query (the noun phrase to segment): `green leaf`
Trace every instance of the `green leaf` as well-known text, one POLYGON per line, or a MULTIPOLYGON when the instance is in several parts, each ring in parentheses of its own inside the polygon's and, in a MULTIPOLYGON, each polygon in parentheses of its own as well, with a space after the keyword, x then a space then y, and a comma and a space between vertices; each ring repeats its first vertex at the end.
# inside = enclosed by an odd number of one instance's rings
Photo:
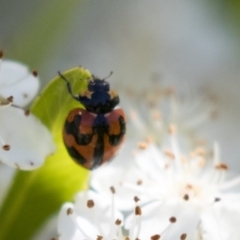
MULTIPOLYGON (((69 111, 75 107, 79 107, 80 104, 71 97, 67 90, 66 82, 56 76, 49 84, 39 97, 36 99, 31 108, 31 112, 39 118, 49 129, 52 133, 57 147, 57 152, 53 155, 47 158, 43 167, 31 172, 17 171, 13 184, 8 194, 0 211, 0 239, 8 240, 19 239, 27 240, 33 236, 46 219, 59 210, 62 204, 67 201, 72 201, 75 193, 82 189, 87 189, 88 171, 77 165, 68 155, 62 141, 62 132, 65 119, 69 111)), ((73 90, 76 94, 86 88, 87 82, 91 75, 89 71, 81 67, 77 67, 63 73, 72 84, 73 90)), ((36 137, 40 133, 36 133, 36 137)))

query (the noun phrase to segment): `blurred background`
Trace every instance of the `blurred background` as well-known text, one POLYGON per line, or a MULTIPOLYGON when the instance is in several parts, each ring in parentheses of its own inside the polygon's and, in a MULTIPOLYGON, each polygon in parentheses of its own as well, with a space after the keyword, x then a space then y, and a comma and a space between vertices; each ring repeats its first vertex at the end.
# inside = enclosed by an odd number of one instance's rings
POLYGON ((32 68, 38 70, 42 81, 40 86, 44 87, 50 79, 54 77, 59 70, 63 71, 78 65, 82 65, 101 78, 106 77, 111 71, 115 72, 108 81, 121 93, 122 89, 131 87, 135 92, 140 92, 144 89, 154 87, 151 82, 154 76, 164 85, 174 86, 178 92, 190 92, 197 95, 206 94, 216 99, 219 109, 219 117, 210 128, 205 130, 205 135, 212 141, 217 140, 220 144, 223 161, 230 163, 230 168, 240 171, 240 109, 239 105, 240 73, 240 1, 234 0, 225 1, 217 0, 207 1, 177 0, 160 0, 114 1, 52 0, 48 1, 36 0, 0 0, 0 47, 4 52, 6 58, 22 61, 32 68))

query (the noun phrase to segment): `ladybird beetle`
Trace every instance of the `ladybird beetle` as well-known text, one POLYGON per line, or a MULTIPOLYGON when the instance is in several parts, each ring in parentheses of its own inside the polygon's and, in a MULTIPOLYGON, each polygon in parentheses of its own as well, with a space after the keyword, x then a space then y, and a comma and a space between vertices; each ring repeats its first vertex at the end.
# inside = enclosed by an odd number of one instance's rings
POLYGON ((110 89, 109 83, 104 79, 100 79, 93 76, 89 82, 86 90, 79 95, 75 95, 73 94, 70 82, 58 71, 59 76, 66 81, 68 91, 72 97, 83 105, 85 109, 81 108, 76 108, 70 111, 64 124, 63 137, 63 141, 70 156, 79 164, 88 169, 92 170, 109 161, 113 158, 123 142, 125 137, 126 128, 125 115, 122 109, 117 107, 119 100, 118 94, 114 91, 110 89))

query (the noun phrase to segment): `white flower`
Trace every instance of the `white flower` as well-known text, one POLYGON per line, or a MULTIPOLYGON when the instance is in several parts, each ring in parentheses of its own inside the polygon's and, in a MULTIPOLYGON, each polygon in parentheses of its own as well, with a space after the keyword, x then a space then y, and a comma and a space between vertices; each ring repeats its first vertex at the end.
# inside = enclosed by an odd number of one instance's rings
POLYGON ((4 52, 0 51, 0 96, 4 98, 13 97, 13 103, 19 107, 23 107, 27 105, 36 95, 38 91, 39 87, 39 80, 37 76, 38 75, 36 71, 30 72, 27 66, 17 62, 8 60, 2 60, 3 53, 4 52))
MULTIPOLYGON (((129 191, 120 187, 123 178, 129 179, 138 183, 142 181, 137 180, 142 178, 142 174, 136 166, 130 154, 136 145, 136 139, 145 138, 152 139, 161 145, 165 144, 169 134, 169 125, 173 122, 177 122, 180 126, 179 135, 181 138, 181 144, 184 146, 195 146, 201 139, 197 133, 199 129, 207 123, 211 118, 212 112, 216 110, 216 106, 212 102, 208 100, 207 96, 199 98, 188 95, 179 97, 173 88, 169 87, 162 87, 160 84, 153 87, 153 83, 150 87, 151 91, 147 89, 139 95, 137 95, 132 91, 123 98, 123 107, 127 114, 128 124, 127 139, 122 151, 110 164, 92 172, 91 186, 98 191, 104 193, 109 186, 109 178, 120 195, 129 194, 133 197, 135 193, 130 190, 129 191), (137 106, 138 111, 131 111, 137 106), (138 104, 140 100, 141 98, 141 104, 138 104)), ((126 210, 133 207, 129 201, 125 204, 125 199, 116 197, 117 206, 121 209, 126 210)), ((141 196, 141 200, 144 202, 145 196, 141 196)))
POLYGON ((194 93, 182 94, 178 92, 172 87, 165 87, 159 84, 149 82, 150 87, 139 94, 133 91, 121 97, 123 108, 125 110, 128 117, 128 131, 130 130, 129 135, 129 139, 134 137, 138 139, 150 136, 154 139, 155 142, 162 144, 168 136, 168 127, 170 124, 177 123, 180 139, 188 144, 194 144, 203 138, 209 137, 209 133, 212 128, 207 128, 213 120, 217 119, 219 107, 216 100, 210 93, 194 91, 194 93), (207 129, 208 136, 205 134, 207 129))
POLYGON ((142 222, 147 230, 138 235, 140 239, 148 239, 151 235, 154 229, 157 235, 162 235, 164 240, 179 239, 185 239, 184 236, 188 237, 187 239, 224 239, 239 239, 230 237, 235 236, 239 236, 240 232, 231 221, 240 218, 240 194, 234 191, 235 188, 240 186, 240 177, 230 178, 230 175, 227 176, 228 171, 228 166, 220 161, 218 147, 215 143, 213 157, 209 156, 203 147, 199 148, 184 156, 176 139, 176 128, 170 127, 169 142, 169 148, 164 151, 152 143, 141 143, 139 146, 141 150, 135 154, 135 159, 126 159, 131 163, 126 163, 122 158, 123 166, 118 163, 114 163, 104 167, 92 173, 92 187, 98 191, 106 193, 106 189, 110 181, 119 193, 115 203, 120 209, 129 210, 129 203, 125 197, 125 201, 121 201, 125 196, 129 196, 130 193, 139 196, 143 205, 142 210, 145 214, 142 222), (170 225, 168 220, 171 216, 176 219, 176 223, 170 225), (114 165, 119 167, 114 169, 114 165))
MULTIPOLYGON (((30 73, 29 72, 26 66, 12 61, 2 61, 0 64, 0 161, 12 167, 27 170, 31 170, 37 168, 42 165, 47 155, 52 154, 55 150, 55 146, 51 135, 47 128, 33 115, 18 107, 23 106, 29 103, 36 94, 39 86, 39 81, 36 72, 30 73)), ((0 50, 0 58, 3 54, 0 50)))
POLYGON ((137 204, 139 200, 136 196, 134 200, 136 204, 134 210, 134 218, 131 223, 129 234, 124 232, 122 227, 123 223, 123 217, 121 213, 115 210, 114 201, 115 189, 111 187, 112 195, 112 202, 109 202, 108 199, 90 190, 85 192, 81 192, 77 195, 75 200, 75 204, 69 203, 64 204, 59 215, 58 224, 58 239, 61 240, 112 240, 114 239, 119 240, 133 240, 137 239, 141 230, 141 208, 137 204))
POLYGON ((55 151, 55 146, 51 135, 47 128, 32 114, 26 115, 22 109, 11 107, 2 109, 0 106, 0 143, 3 147, 0 147, 0 161, 12 167, 13 167, 25 170, 31 170, 39 167, 43 164, 46 157, 47 156, 55 151))

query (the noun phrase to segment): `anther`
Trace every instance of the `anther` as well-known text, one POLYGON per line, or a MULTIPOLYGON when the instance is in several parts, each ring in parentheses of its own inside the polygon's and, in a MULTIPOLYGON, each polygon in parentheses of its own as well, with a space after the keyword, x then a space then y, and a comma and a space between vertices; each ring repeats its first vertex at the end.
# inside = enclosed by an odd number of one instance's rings
POLYGON ((117 219, 115 222, 116 225, 119 225, 123 222, 119 219, 117 219))
POLYGON ((139 142, 138 144, 138 148, 142 150, 146 149, 148 145, 147 144, 146 142, 139 142))
POLYGON ((165 91, 166 95, 171 96, 176 94, 176 89, 172 86, 168 87, 165 89, 165 91))
POLYGON ((169 220, 171 223, 175 223, 177 221, 176 216, 175 218, 174 216, 169 219, 169 220))
POLYGON ((136 203, 141 200, 136 196, 134 196, 134 200, 136 203))
POLYGON ((228 170, 228 165, 224 163, 221 163, 217 165, 214 167, 218 170, 228 170))
POLYGON ((189 190, 193 189, 193 186, 191 184, 186 184, 185 188, 186 186, 186 189, 191 189, 189 190))
POLYGON ((170 134, 172 135, 176 134, 177 130, 176 126, 174 124, 170 124, 168 128, 169 135, 170 134))
POLYGON ((25 110, 24 114, 26 115, 24 116, 29 116, 30 114, 30 110, 25 110))
POLYGON ((141 208, 138 206, 136 206, 135 209, 135 215, 141 215, 142 213, 141 208))
POLYGON ((10 102, 13 102, 13 96, 10 96, 6 99, 10 102))
POLYGON ((204 158, 200 158, 198 162, 198 166, 201 167, 203 167, 205 164, 205 159, 204 158))
POLYGON ((189 199, 189 195, 187 194, 186 193, 183 197, 184 200, 188 201, 189 199))
POLYGON ((216 197, 214 200, 214 202, 218 202, 221 201, 221 198, 216 197))
POLYGON ((180 240, 185 240, 187 238, 187 234, 185 233, 180 236, 180 240))
POLYGON ((165 149, 164 152, 165 155, 169 158, 173 160, 175 159, 175 156, 171 150, 167 149, 165 149))
POLYGON ((154 111, 152 114, 153 121, 154 120, 160 120, 161 118, 161 113, 158 111, 154 111))
POLYGON ((97 239, 95 240, 102 240, 104 238, 101 236, 97 236, 97 239))
POLYGON ((38 76, 38 72, 35 70, 33 70, 32 73, 33 76, 36 77, 38 76))
POLYGON ((73 209, 72 208, 68 208, 67 211, 67 215, 71 215, 73 213, 73 209))
POLYGON ((137 183, 137 185, 142 185, 143 181, 142 183, 142 180, 138 180, 137 183))
POLYGON ((162 237, 158 234, 151 236, 151 240, 158 240, 162 237))
POLYGON ((112 186, 111 185, 110 190, 112 193, 113 194, 117 193, 116 192, 114 187, 112 186))
POLYGON ((87 207, 89 208, 93 208, 94 206, 94 201, 92 200, 88 200, 87 203, 87 207))
POLYGON ((4 53, 2 52, 4 51, 0 50, 0 59, 3 58, 4 53))
POLYGON ((147 136, 146 139, 146 143, 149 143, 147 144, 152 143, 154 142, 154 140, 152 136, 147 136))
POLYGON ((9 151, 10 149, 10 145, 6 144, 1 147, 6 151, 9 151))
POLYGON ((206 154, 206 150, 204 148, 200 147, 198 148, 197 148, 195 152, 196 152, 197 155, 201 156, 205 156, 206 154))

